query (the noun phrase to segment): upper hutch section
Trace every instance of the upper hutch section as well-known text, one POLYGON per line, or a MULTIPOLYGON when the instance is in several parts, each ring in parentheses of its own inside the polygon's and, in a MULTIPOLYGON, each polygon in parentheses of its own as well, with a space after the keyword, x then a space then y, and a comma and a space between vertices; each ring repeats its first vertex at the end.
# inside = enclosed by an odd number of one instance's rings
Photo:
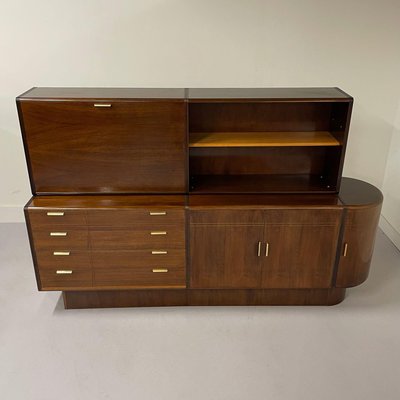
POLYGON ((353 98, 337 88, 170 89, 87 88, 34 88, 17 98, 17 102, 33 194, 80 193, 255 193, 338 193, 343 165, 353 98))

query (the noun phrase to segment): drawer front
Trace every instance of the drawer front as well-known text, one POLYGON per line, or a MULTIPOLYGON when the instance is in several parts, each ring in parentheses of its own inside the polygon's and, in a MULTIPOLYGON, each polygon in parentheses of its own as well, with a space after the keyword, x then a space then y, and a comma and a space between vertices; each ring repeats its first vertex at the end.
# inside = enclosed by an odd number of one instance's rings
POLYGON ((90 253, 82 251, 71 250, 67 248, 57 248, 59 249, 44 250, 40 250, 36 251, 36 257, 39 270, 48 269, 55 269, 68 270, 72 269, 77 270, 90 270, 91 266, 90 253))
POLYGON ((39 271, 41 285, 40 290, 73 290, 79 288, 88 288, 92 287, 93 283, 93 276, 92 271, 80 270, 72 269, 68 270, 64 270, 56 268, 48 268, 50 269, 41 270, 39 271))
POLYGON ((25 135, 25 145, 29 154, 31 177, 37 193, 115 193, 184 192, 186 188, 185 170, 186 156, 186 106, 184 100, 136 101, 117 101, 113 99, 97 101, 84 101, 71 99, 67 101, 48 101, 42 99, 38 101, 25 100, 19 103, 23 120, 25 135))
POLYGON ((112 269, 117 268, 124 269, 139 268, 143 267, 154 268, 184 267, 185 263, 185 250, 170 250, 163 248, 156 248, 153 250, 131 251, 96 251, 92 253, 92 264, 94 269, 112 269))
POLYGON ((86 210, 57 209, 39 209, 35 210, 31 209, 28 211, 29 219, 30 223, 33 230, 47 228, 63 226, 65 227, 72 226, 86 227, 86 210))
POLYGON ((139 225, 151 229, 164 226, 165 225, 172 225, 178 228, 184 228, 184 210, 175 208, 159 207, 160 208, 143 209, 115 210, 117 209, 105 210, 88 210, 88 224, 94 227, 98 226, 111 227, 134 227, 139 225))
POLYGON ((91 250, 131 250, 154 249, 160 248, 167 249, 174 249, 185 248, 185 236, 183 228, 179 229, 167 225, 163 225, 154 229, 143 229, 135 227, 130 230, 93 230, 89 231, 91 250))
POLYGON ((57 227, 57 229, 53 229, 52 230, 50 226, 49 229, 43 230, 33 230, 32 234, 34 245, 37 250, 44 249, 57 249, 62 248, 75 249, 73 250, 80 249, 84 250, 88 249, 88 230, 80 230, 72 229, 69 227, 64 227, 67 229, 59 229, 63 227, 57 227))
POLYGON ((94 271, 94 286, 116 286, 143 287, 186 287, 186 275, 184 267, 182 266, 172 266, 160 268, 153 268, 148 266, 144 266, 127 269, 125 268, 113 268, 97 270, 94 271))

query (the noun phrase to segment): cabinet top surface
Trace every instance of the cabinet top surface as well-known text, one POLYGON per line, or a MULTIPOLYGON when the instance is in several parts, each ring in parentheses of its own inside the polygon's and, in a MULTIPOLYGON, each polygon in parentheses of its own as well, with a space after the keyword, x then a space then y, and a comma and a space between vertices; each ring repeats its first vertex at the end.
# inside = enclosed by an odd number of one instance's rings
POLYGON ((66 88, 58 87, 35 87, 17 97, 20 99, 104 99, 185 99, 185 89, 181 88, 76 88, 70 87, 66 88))
POLYGON ((340 89, 335 87, 329 88, 191 88, 187 89, 183 88, 81 88, 41 87, 35 87, 17 97, 20 99, 37 100, 44 99, 156 99, 186 99, 194 101, 211 100, 276 100, 280 101, 291 100, 302 100, 306 101, 329 100, 349 101, 353 98, 340 89))
POLYGON ((350 100, 353 98, 340 89, 335 87, 320 87, 318 88, 198 88, 188 89, 188 98, 193 100, 210 99, 243 99, 288 100, 350 100))

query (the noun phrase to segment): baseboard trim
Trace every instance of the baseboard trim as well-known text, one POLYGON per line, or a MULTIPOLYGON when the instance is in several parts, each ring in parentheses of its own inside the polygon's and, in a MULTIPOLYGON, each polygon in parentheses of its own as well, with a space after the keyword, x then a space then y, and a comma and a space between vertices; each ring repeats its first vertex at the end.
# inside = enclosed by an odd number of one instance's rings
POLYGON ((0 206, 0 223, 18 223, 26 221, 24 219, 23 206, 0 206))
POLYGON ((400 234, 387 220, 382 214, 380 218, 379 226, 387 237, 391 240, 394 245, 400 250, 400 234))

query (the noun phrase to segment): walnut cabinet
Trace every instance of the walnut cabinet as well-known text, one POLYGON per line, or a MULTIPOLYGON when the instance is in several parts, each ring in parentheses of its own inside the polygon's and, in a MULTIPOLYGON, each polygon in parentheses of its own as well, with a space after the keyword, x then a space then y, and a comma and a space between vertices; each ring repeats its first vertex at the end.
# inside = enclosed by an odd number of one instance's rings
POLYGON ((368 276, 382 200, 380 191, 366 182, 342 177, 353 99, 338 88, 256 89, 135 89, 33 88, 16 99, 33 197, 24 207, 38 289, 63 291, 65 308, 146 306, 213 305, 329 305, 342 302, 347 288, 361 284, 368 276))

